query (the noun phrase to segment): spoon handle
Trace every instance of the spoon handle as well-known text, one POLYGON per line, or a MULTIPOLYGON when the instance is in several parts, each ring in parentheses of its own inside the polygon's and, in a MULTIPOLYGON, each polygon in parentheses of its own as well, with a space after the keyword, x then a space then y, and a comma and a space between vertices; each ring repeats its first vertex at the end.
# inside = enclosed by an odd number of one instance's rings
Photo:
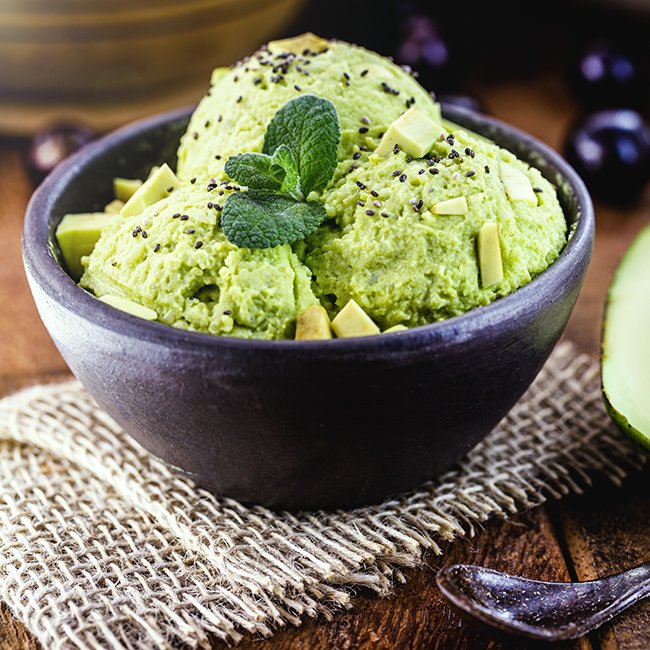
POLYGON ((650 595, 650 562, 645 562, 627 570, 617 576, 609 576, 612 578, 617 578, 621 581, 622 585, 626 587, 626 590, 637 595, 636 600, 645 596, 650 595))
POLYGON ((611 590, 611 594, 616 597, 616 602, 613 608, 618 612, 622 611, 636 602, 650 595, 650 562, 646 562, 621 573, 609 576, 602 580, 611 590))

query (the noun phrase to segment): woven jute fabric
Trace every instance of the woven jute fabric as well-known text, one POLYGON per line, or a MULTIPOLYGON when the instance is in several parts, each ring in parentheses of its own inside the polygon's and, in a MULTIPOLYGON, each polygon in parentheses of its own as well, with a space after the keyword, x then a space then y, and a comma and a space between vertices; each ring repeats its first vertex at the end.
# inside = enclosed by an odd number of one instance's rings
POLYGON ((601 405, 597 362, 565 345, 557 349, 532 387, 496 430, 457 466, 438 480, 380 505, 345 512, 277 513, 212 496, 149 455, 100 410, 77 382, 29 388, 0 402, 0 597, 47 648, 143 648, 208 647, 215 637, 235 644, 245 632, 270 636, 276 628, 314 616, 332 617, 338 610, 352 606, 352 591, 363 586, 385 596, 404 578, 401 569, 419 564, 425 552, 439 553, 438 542, 472 534, 488 517, 505 517, 546 500, 583 490, 598 473, 618 484, 627 472, 643 464, 640 456, 611 423, 601 405))

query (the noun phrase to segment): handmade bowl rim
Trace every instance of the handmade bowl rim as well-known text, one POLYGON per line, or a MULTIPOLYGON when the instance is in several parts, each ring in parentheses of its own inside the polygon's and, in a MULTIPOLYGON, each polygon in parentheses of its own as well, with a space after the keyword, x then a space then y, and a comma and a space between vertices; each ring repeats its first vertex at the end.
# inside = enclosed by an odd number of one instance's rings
POLYGON ((571 278, 571 271, 584 257, 590 255, 593 244, 594 214, 590 196, 581 178, 559 154, 534 137, 497 119, 462 108, 443 104, 443 115, 463 127, 464 119, 480 124, 481 128, 471 127, 476 133, 488 127, 499 133, 494 142, 509 138, 516 139, 554 168, 576 199, 577 218, 569 232, 569 240, 557 260, 533 280, 506 296, 457 316, 404 331, 373 336, 311 341, 244 339, 181 329, 163 323, 148 321, 111 307, 77 285, 53 256, 48 239, 48 230, 54 201, 66 191, 75 177, 90 161, 102 157, 105 151, 144 132, 188 117, 194 108, 188 107, 166 112, 130 123, 87 145, 56 168, 35 191, 27 207, 23 235, 23 260, 27 274, 53 300, 97 326, 151 343, 173 348, 201 348, 210 353, 239 352, 274 354, 287 358, 343 356, 350 358, 360 356, 368 360, 419 349, 435 340, 444 340, 446 345, 462 342, 499 322, 517 317, 530 310, 542 288, 561 288, 563 279, 571 278))

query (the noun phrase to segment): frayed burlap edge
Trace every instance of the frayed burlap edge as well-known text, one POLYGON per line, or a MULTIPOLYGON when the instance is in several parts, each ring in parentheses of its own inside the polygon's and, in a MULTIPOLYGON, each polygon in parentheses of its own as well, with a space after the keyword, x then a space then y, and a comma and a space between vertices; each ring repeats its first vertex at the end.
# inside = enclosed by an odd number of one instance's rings
POLYGON ((404 578, 401 569, 418 565, 426 551, 440 553, 438 542, 472 534, 489 518, 506 516, 572 492, 580 494, 597 474, 619 483, 629 470, 640 467, 644 460, 610 422, 601 404, 597 362, 564 343, 555 352, 532 387, 494 432, 456 467, 438 480, 380 505, 345 512, 277 513, 217 498, 175 474, 132 441, 94 403, 77 382, 29 388, 0 402, 0 596, 46 648, 133 648, 210 647, 211 636, 236 644, 244 631, 267 636, 288 623, 298 625, 305 616, 330 618, 337 609, 350 606, 353 590, 364 587, 384 596, 404 578))

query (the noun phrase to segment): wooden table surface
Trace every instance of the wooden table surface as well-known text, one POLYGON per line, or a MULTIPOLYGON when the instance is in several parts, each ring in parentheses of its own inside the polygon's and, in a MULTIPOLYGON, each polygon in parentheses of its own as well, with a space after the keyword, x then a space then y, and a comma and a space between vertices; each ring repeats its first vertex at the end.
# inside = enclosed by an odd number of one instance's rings
MULTIPOLYGON (((454 562, 476 563, 534 578, 551 580, 592 579, 650 559, 650 469, 627 480, 621 488, 606 484, 596 486, 586 494, 540 507, 508 522, 490 521, 476 537, 443 545, 443 556, 428 556, 426 568, 410 571, 407 585, 397 586, 393 597, 380 599, 360 592, 351 611, 338 614, 332 622, 307 620, 301 628, 280 630, 271 640, 246 639, 240 647, 249 649, 454 648, 526 648, 523 642, 497 642, 475 631, 456 617, 434 585, 434 575, 441 566, 454 562)), ((2 238, 0 269, 0 396, 33 382, 65 380, 69 373, 38 318, 23 274, 20 253, 20 234, 25 206, 32 190, 24 164, 24 142, 0 141, 0 231, 2 238)), ((650 218, 650 192, 639 205, 625 210, 597 205, 597 235, 594 257, 582 293, 565 335, 587 352, 597 355, 603 299, 613 269, 633 237, 650 218)), ((575 118, 576 109, 563 85, 554 76, 476 90, 492 114, 526 130, 558 148, 569 123, 575 118)), ((650 601, 638 604, 596 633, 562 648, 650 649, 650 601)), ((2 607, 0 611, 0 650, 40 647, 33 637, 2 607)))

